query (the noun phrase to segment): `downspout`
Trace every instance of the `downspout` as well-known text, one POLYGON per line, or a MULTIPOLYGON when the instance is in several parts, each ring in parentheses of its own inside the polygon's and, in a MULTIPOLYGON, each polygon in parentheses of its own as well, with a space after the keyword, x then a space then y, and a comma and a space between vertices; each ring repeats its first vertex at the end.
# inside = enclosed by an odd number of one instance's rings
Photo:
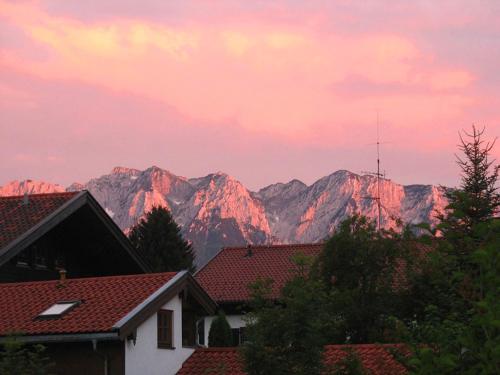
POLYGON ((104 375, 108 375, 108 356, 105 354, 99 353, 97 350, 97 340, 95 339, 92 340, 93 351, 98 355, 103 358, 104 364, 104 375))

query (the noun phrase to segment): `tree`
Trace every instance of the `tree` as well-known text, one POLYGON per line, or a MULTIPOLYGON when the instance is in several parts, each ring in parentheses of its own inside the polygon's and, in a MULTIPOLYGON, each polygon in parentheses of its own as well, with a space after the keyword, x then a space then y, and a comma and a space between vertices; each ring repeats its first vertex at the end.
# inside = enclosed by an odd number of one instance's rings
POLYGON ((208 339, 208 343, 210 347, 229 347, 233 346, 232 339, 232 334, 230 326, 223 311, 221 309, 217 316, 213 321, 210 328, 208 339))
POLYGON ((45 348, 43 345, 26 346, 15 337, 11 337, 3 344, 3 348, 0 352, 0 375, 9 375, 13 374, 22 375, 48 375, 52 365, 44 354, 45 348))
POLYGON ((403 280, 400 274, 404 265, 402 261, 405 251, 405 243, 400 235, 391 230, 377 231, 375 223, 362 216, 354 216, 342 222, 337 231, 327 242, 314 267, 314 272, 330 294, 330 315, 336 323, 331 325, 333 329, 329 338, 330 343, 361 343, 393 341, 398 325, 398 320, 393 317, 403 312, 400 307, 402 287, 398 284, 403 280))
POLYGON ((500 197, 498 193, 497 181, 500 165, 495 165, 495 160, 490 160, 489 154, 495 145, 495 141, 485 143, 483 137, 485 129, 478 130, 473 125, 471 134, 464 132, 466 139, 461 133, 459 149, 464 156, 457 156, 457 163, 461 170, 461 186, 456 189, 448 189, 446 193, 449 203, 444 214, 439 215, 440 223, 437 229, 446 240, 445 243, 448 247, 448 254, 451 259, 455 260, 460 269, 471 262, 467 259, 481 241, 482 234, 477 232, 478 225, 492 219, 500 206, 500 197))
MULTIPOLYGON (((488 220, 494 216, 500 205, 497 182, 500 165, 495 165, 495 160, 490 160, 489 155, 495 144, 496 140, 485 143, 483 137, 485 129, 478 130, 473 125, 471 134, 464 132, 466 139, 461 133, 459 149, 465 155, 457 157, 457 163, 461 169, 461 185, 459 189, 452 189, 447 192, 447 198, 449 199, 448 214, 443 217, 441 228, 444 234, 460 234, 473 237, 473 229, 475 225, 488 220)), ((453 239, 447 236, 448 240, 453 239)))
POLYGON ((462 171, 461 187, 448 191, 449 204, 446 213, 440 216, 441 221, 437 229, 443 235, 437 240, 439 244, 426 271, 428 277, 425 281, 428 292, 424 299, 426 316, 416 320, 413 329, 413 341, 426 345, 415 345, 415 355, 410 362, 415 373, 422 374, 440 373, 445 374, 496 374, 500 372, 500 220, 493 218, 499 207, 500 198, 497 189, 497 182, 499 166, 488 158, 495 142, 485 143, 483 139, 484 130, 478 131, 474 126, 471 134, 465 133, 468 138, 460 137, 461 142, 460 149, 464 155, 456 159, 462 171), (446 296, 444 305, 440 299, 427 298, 437 291, 446 296))
POLYGON ((326 294, 321 284, 316 280, 309 278, 307 270, 312 260, 304 256, 297 256, 294 260, 297 266, 293 279, 287 283, 281 292, 280 301, 274 301, 270 296, 272 280, 260 280, 252 285, 252 313, 248 314, 247 323, 247 334, 248 340, 242 348, 245 361, 245 370, 250 375, 265 375, 269 374, 278 375, 320 375, 323 368, 323 352, 325 341, 325 333, 329 321, 327 317, 326 294))
POLYGON ((183 239, 180 229, 167 209, 162 207, 155 207, 136 225, 135 225, 128 236, 133 246, 143 255, 145 259, 152 267, 154 272, 177 271, 187 269, 194 273, 195 267, 193 264, 194 258, 193 249, 189 243, 183 239))

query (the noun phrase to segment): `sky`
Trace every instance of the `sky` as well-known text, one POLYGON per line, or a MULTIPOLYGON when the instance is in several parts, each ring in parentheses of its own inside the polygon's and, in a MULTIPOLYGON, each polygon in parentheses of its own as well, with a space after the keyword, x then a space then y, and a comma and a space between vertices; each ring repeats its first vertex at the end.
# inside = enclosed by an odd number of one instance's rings
MULTIPOLYGON (((500 135, 500 0, 327 1, 163 0, 74 0, 0 1, 0 185, 15 179, 36 179, 67 185, 108 173, 115 165, 143 169, 155 165, 182 176, 195 177, 218 171, 227 172, 254 190, 275 182, 285 182, 297 178, 308 184, 341 168, 357 173, 376 170, 377 116, 381 149, 381 162, 388 178, 403 184, 425 183, 457 186, 460 174, 455 163, 459 132, 474 125, 486 126, 487 139, 500 135)), ((500 145, 493 150, 493 156, 500 159, 500 145)))

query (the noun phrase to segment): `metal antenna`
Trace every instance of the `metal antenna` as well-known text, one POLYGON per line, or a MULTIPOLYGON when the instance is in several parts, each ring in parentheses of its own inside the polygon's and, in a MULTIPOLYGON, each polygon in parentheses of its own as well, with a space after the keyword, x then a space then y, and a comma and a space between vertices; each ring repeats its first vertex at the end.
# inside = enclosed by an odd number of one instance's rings
POLYGON ((380 169, 380 150, 379 127, 379 112, 377 109, 377 139, 376 143, 377 151, 377 172, 369 172, 363 171, 362 173, 368 174, 376 177, 377 181, 377 196, 371 196, 363 197, 366 199, 375 200, 377 204, 378 214, 378 221, 377 225, 379 233, 381 229, 381 214, 382 206, 381 201, 380 178, 383 177, 385 178, 385 171, 382 176, 380 169))

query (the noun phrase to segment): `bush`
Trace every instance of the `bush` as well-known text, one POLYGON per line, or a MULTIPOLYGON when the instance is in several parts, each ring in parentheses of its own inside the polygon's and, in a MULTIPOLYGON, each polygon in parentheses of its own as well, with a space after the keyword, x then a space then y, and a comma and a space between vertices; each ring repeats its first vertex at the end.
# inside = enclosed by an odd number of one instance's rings
POLYGON ((230 326, 223 311, 219 311, 218 315, 213 321, 210 328, 208 340, 209 347, 232 347, 232 334, 230 326))

